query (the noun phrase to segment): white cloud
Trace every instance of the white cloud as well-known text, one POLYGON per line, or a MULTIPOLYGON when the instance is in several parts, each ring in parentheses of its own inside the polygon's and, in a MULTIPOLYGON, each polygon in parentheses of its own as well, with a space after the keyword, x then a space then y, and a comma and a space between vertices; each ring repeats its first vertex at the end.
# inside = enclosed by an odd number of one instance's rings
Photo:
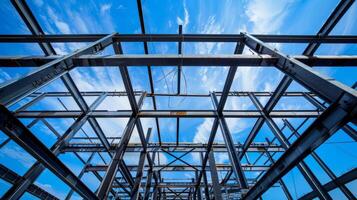
POLYGON ((188 24, 189 24, 190 20, 190 16, 186 5, 186 1, 183 2, 184 14, 184 19, 183 19, 179 17, 177 17, 177 23, 178 25, 182 25, 183 27, 183 32, 186 32, 188 24))
POLYGON ((60 33, 65 34, 70 34, 71 32, 71 31, 68 24, 58 18, 58 17, 52 9, 51 7, 47 7, 47 9, 48 15, 56 27, 59 31, 60 33))
POLYGON ((112 5, 110 4, 104 4, 100 6, 100 10, 101 14, 104 14, 111 9, 112 5))
POLYGON ((2 84, 7 81, 11 80, 12 78, 7 72, 1 69, 0 70, 0 84, 2 84))
POLYGON ((252 32, 261 34, 262 33, 269 33, 278 31, 284 20, 287 13, 288 9, 292 2, 291 0, 250 0, 247 4, 245 13, 249 19, 253 24, 252 32))
MULTIPOLYGON (((225 13, 225 14, 219 17, 213 15, 209 16, 205 16, 200 12, 201 18, 199 32, 207 34, 220 34, 229 31, 235 30, 245 32, 249 30, 254 33, 266 33, 277 32, 281 26, 285 18, 287 9, 290 5, 292 1, 279 0, 279 2, 253 0, 247 2, 245 13, 253 26, 248 28, 246 24, 241 24, 233 23, 233 20, 228 15, 232 10, 231 2, 226 3, 220 12, 225 13)), ((235 85, 238 85, 239 90, 250 91, 257 91, 259 88, 265 90, 272 90, 273 86, 268 83, 264 83, 267 79, 264 74, 266 72, 260 68, 242 67, 237 70, 234 82, 235 85)), ((207 86, 209 91, 214 91, 222 87, 216 83, 222 83, 222 74, 226 74, 224 70, 209 71, 206 67, 201 70, 201 80, 207 86)), ((212 127, 213 119, 205 119, 197 128, 193 142, 200 142, 207 141, 212 127)), ((216 43, 203 43, 195 45, 195 53, 204 54, 210 54, 222 51, 222 46, 216 43)), ((238 119, 226 119, 227 123, 232 134, 237 134, 250 126, 246 121, 238 119)), ((227 109, 242 110, 247 109, 249 105, 240 101, 227 101, 226 106, 227 109)), ((227 160, 227 156, 219 154, 218 153, 217 158, 220 162, 227 160)), ((215 141, 224 141, 218 130, 215 141)), ((277 79, 281 76, 277 76, 271 79, 277 79)), ((247 48, 246 47, 244 53, 248 53, 247 48)), ((271 83, 273 80, 269 80, 271 83)))
POLYGON ((208 119, 205 119, 203 123, 202 123, 197 127, 195 135, 193 141, 195 143, 207 143, 208 141, 209 136, 211 131, 213 122, 214 120, 210 118, 206 118, 208 119))

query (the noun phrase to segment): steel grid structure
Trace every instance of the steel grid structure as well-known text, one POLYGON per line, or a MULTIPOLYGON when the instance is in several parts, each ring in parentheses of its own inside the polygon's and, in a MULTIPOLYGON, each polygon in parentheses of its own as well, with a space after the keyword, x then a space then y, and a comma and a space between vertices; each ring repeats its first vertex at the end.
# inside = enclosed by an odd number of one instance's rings
POLYGON ((13 5, 33 35, 0 35, 0 43, 38 43, 46 56, 0 56, 0 66, 13 67, 39 67, 31 73, 13 82, 0 86, 0 128, 9 138, 0 144, 0 149, 12 140, 38 160, 22 177, 4 165, 0 165, 0 178, 13 185, 4 195, 3 199, 19 199, 26 191, 41 199, 54 199, 58 198, 36 185, 35 181, 45 169, 49 169, 72 189, 65 199, 70 199, 75 192, 85 199, 218 199, 259 199, 265 191, 272 187, 281 187, 287 199, 294 199, 282 177, 296 166, 312 189, 310 193, 304 195, 299 199, 332 199, 328 192, 338 187, 348 200, 356 198, 346 184, 356 179, 357 171, 353 169, 338 177, 314 151, 338 130, 342 130, 357 142, 357 132, 350 123, 357 124, 357 92, 354 87, 350 87, 315 72, 312 66, 357 67, 357 56, 313 56, 322 43, 336 44, 340 43, 357 44, 357 36, 329 35, 333 28, 352 5, 354 0, 342 0, 331 14, 320 30, 316 35, 252 35, 247 33, 224 35, 184 34, 180 25, 178 34, 146 34, 141 0, 137 1, 141 30, 141 34, 125 34, 45 35, 28 6, 24 0, 11 0, 13 5), (181 68, 197 66, 230 66, 222 91, 213 91, 208 94, 182 94, 181 89, 181 68), (81 92, 68 72, 77 66, 118 67, 125 87, 125 91, 103 91, 81 92), (274 92, 240 91, 230 91, 238 67, 275 67, 285 74, 274 92), (213 118, 212 131, 207 134, 208 142, 204 144, 179 141, 180 121, 184 118, 213 118), (182 42, 232 42, 236 44, 235 55, 182 55, 182 42), (214 110, 157 110, 156 97, 206 98, 211 100, 214 110), (177 86, 177 94, 155 93, 151 66, 177 66, 178 75, 177 86), (28 110, 32 105, 51 97, 73 97, 81 110, 28 110), (242 118, 257 119, 244 143, 240 144, 233 140, 227 124, 226 118, 242 118), (129 119, 125 129, 121 137, 106 137, 97 120, 101 118, 125 118, 129 119), (127 66, 145 66, 149 77, 150 91, 134 91, 127 66), (282 97, 297 97, 305 99, 316 108, 308 110, 279 110, 273 109, 282 97), (29 129, 41 120, 58 138, 57 142, 48 149, 29 129), (120 96, 127 97, 130 103, 131 110, 108 111, 95 109, 109 96, 120 96), (178 42, 178 55, 149 55, 148 42, 178 42), (162 142, 159 122, 160 118, 176 118, 176 142, 162 142), (308 45, 302 55, 290 56, 270 47, 268 43, 304 43, 308 45), (65 56, 58 56, 51 44, 58 42, 92 42, 87 46, 65 56), (235 96, 248 98, 257 109, 249 110, 224 110, 227 99, 235 96), (57 156, 66 153, 73 153, 80 159, 84 166, 79 175, 75 175, 57 156), (322 184, 304 160, 310 154, 333 181, 322 184), (73 118, 75 121, 62 136, 46 120, 53 118, 73 118), (144 46, 144 55, 123 55, 121 42, 142 42, 144 46), (62 80, 69 92, 41 92, 37 90, 59 78, 62 80), (140 121, 145 118, 154 118, 159 142, 150 142, 151 128, 145 131, 140 121), (276 138, 262 142, 252 142, 265 122, 276 138), (195 174, 194 178, 175 180, 162 178, 162 173, 175 171, 190 172, 195 174), (102 184, 94 192, 81 179, 85 173, 93 173, 102 184), (75 135, 87 121, 96 133, 95 137, 84 137, 75 135), (139 154, 139 163, 129 166, 123 158, 126 152, 139 154), (94 155, 109 156, 111 161, 102 165, 91 164, 94 155), (198 153, 201 158, 200 164, 189 163, 182 158, 191 153, 198 153), (230 164, 220 164, 215 161, 214 153, 223 153, 229 156, 230 164), (286 92, 293 80, 309 90, 300 92, 286 92), (156 163, 159 154, 165 154, 173 158, 172 162, 165 164, 156 163), (153 110, 141 110, 145 98, 152 98, 153 110), (140 143, 128 143, 135 127, 138 131, 140 143), (93 55, 110 46, 114 49, 115 55, 93 55), (290 118, 301 118, 305 119, 299 127, 295 127, 289 122, 290 118), (225 143, 213 142, 219 127, 222 133, 225 143), (25 98, 32 99, 15 110, 8 108, 18 103, 25 98), (256 178, 247 178, 246 173, 252 171, 260 173, 256 178), (34 120, 26 127, 19 119, 29 118, 34 120), (315 119, 302 133, 300 128, 310 119, 315 119), (96 99, 91 105, 87 104, 83 97, 95 97, 96 99), (242 54, 244 48, 250 48, 256 55, 242 54), (254 160, 247 159, 252 151, 260 156, 254 160), (264 97, 269 99, 264 107, 257 97, 264 97), (275 118, 283 119, 283 128, 277 125, 275 118), (86 161, 78 153, 91 154, 86 161), (282 132, 287 128, 292 134, 288 137, 282 132), (225 174, 223 181, 218 178, 219 172, 225 174), (292 136, 297 138, 292 144, 290 140, 292 136), (242 163, 244 157, 248 162, 242 163), (181 153, 180 157, 173 153, 181 153))

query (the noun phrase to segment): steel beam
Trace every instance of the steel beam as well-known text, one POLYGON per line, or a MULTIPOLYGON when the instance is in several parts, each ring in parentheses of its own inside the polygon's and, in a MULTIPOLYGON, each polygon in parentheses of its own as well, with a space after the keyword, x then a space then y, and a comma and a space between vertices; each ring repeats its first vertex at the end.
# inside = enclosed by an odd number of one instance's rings
MULTIPOLYGON (((282 180, 284 179, 281 179, 278 181, 285 195, 288 200, 293 200, 293 198, 290 193, 284 181, 282 180)), ((269 151, 266 151, 265 153, 267 156, 269 161, 273 164, 275 163, 275 162, 272 156, 271 156, 269 151)))
MULTIPOLYGON (((357 168, 352 169, 352 170, 345 173, 336 179, 329 182, 323 185, 323 188, 324 186, 325 190, 330 191, 338 187, 338 184, 335 183, 346 184, 353 181, 357 179, 357 168)), ((299 198, 299 200, 305 200, 312 199, 316 197, 317 197, 317 193, 316 193, 313 191, 299 198)))
MULTIPOLYGON (((234 173, 238 183, 240 184, 242 189, 247 189, 248 185, 240 163, 240 160, 236 151, 234 147, 234 143, 227 124, 223 115, 217 112, 217 119, 220 126, 221 130, 225 143, 227 146, 228 153, 232 167, 234 173)), ((215 108, 216 110, 218 105, 218 101, 214 93, 212 93, 212 101, 215 108)))
POLYGON ((93 54, 104 49, 104 48, 112 43, 112 36, 115 34, 111 34, 91 44, 86 47, 72 53, 63 57, 56 59, 48 63, 43 65, 39 68, 31 73, 13 82, 4 85, 0 87, 0 103, 5 105, 9 105, 20 100, 26 96, 46 85, 54 80, 59 77, 68 72, 75 67, 72 59, 81 55, 88 54, 93 54))
MULTIPOLYGON (((311 94, 305 93, 304 95, 307 100, 317 108, 322 111, 326 109, 326 106, 325 106, 314 98, 311 94)), ((357 131, 352 127, 347 124, 346 125, 342 127, 342 130, 347 133, 350 137, 356 141, 357 141, 357 131)))
MULTIPOLYGON (((153 166, 148 170, 147 175, 145 189, 144 195, 143 199, 145 200, 149 200, 150 196, 151 196, 150 192, 151 188, 151 184, 154 172, 153 168, 152 168, 153 166)), ((155 158, 156 153, 152 153, 152 159, 154 162, 155 158)))
MULTIPOLYGON (((239 97, 248 97, 248 94, 251 93, 258 97, 271 97, 273 94, 273 92, 255 91, 232 91, 228 93, 228 96, 239 97)), ((157 97, 161 96, 166 97, 172 96, 189 97, 196 97, 209 98, 211 94, 179 94, 181 95, 166 93, 146 93, 146 96, 149 97, 155 96, 157 97)), ((287 97, 305 97, 305 93, 311 96, 316 97, 315 93, 308 92, 290 91, 286 91, 288 92, 284 92, 282 96, 287 97)), ((71 96, 71 93, 67 92, 44 92, 45 97, 66 97, 71 96)), ((102 91, 88 91, 86 92, 81 92, 80 94, 84 97, 99 96, 104 92, 102 91)), ((116 96, 120 97, 123 96, 127 96, 127 93, 124 91, 106 91, 109 97, 110 96, 116 96)), ((29 97, 34 98, 43 93, 35 92, 28 96, 29 97)), ((134 91, 135 95, 136 96, 140 96, 145 91, 134 91)), ((218 91, 215 92, 216 96, 222 96, 222 92, 217 92, 218 91)))
MULTIPOLYGON (((78 178, 81 179, 83 175, 84 175, 86 171, 85 171, 87 166, 88 166, 93 158, 95 153, 91 153, 91 154, 85 163, 83 168, 80 173, 79 172, 78 178)), ((70 189, 70 190, 66 196, 65 200, 70 200, 74 192, 73 189, 70 189)))
MULTIPOLYGON (((139 17, 140 25, 142 34, 145 36, 146 34, 144 19, 143 11, 142 6, 141 0, 137 0, 137 4, 139 17)), ((147 64, 147 69, 149 81, 149 84, 151 93, 155 93, 154 82, 152 76, 152 74, 151 65, 147 64)), ((160 144, 161 142, 161 136, 160 132, 159 119, 157 118, 155 118, 155 120, 157 131, 159 142, 160 144)), ((149 51, 147 41, 143 41, 145 55, 149 55, 149 51)), ((152 99, 153 103, 153 109, 155 110, 157 109, 156 100, 156 99, 153 95, 152 99)))
MULTIPOLYGON (((337 178, 337 177, 334 173, 320 157, 317 153, 313 152, 311 152, 311 155, 314 159, 325 172, 332 180, 336 180, 337 178)), ((344 185, 337 182, 336 183, 336 184, 343 194, 350 200, 356 199, 354 197, 354 196, 350 190, 344 185)), ((298 132, 287 119, 283 119, 284 124, 286 125, 296 137, 299 137, 300 135, 298 132)))
MULTIPOLYGON (((332 199, 328 193, 324 189, 319 181, 312 171, 303 160, 296 165, 312 189, 318 193, 320 199, 332 200, 332 199)), ((288 140, 280 130, 276 124, 271 117, 270 118, 259 101, 254 95, 250 94, 249 96, 256 108, 263 113, 263 117, 265 120, 268 126, 284 148, 289 149, 291 145, 290 144, 288 140)))
MULTIPOLYGON (((184 165, 174 165, 170 164, 169 166, 163 165, 157 165, 152 168, 155 171, 197 171, 196 167, 197 168, 199 168, 209 171, 210 168, 206 165, 204 169, 201 165, 194 165, 190 166, 184 165)), ((245 171, 265 171, 269 169, 269 166, 261 165, 242 165, 242 170, 245 171)), ((86 171, 105 171, 108 169, 108 165, 97 165, 93 166, 87 166, 86 171)), ((217 164, 216 166, 218 171, 228 171, 232 169, 233 168, 229 165, 223 164, 217 164)), ((129 172, 134 171, 136 171, 140 168, 136 165, 128 165, 128 170, 129 172)), ((149 171, 150 167, 145 166, 144 169, 145 171, 149 171)))
MULTIPOLYGON (((25 23, 33 35, 45 35, 45 34, 41 27, 32 13, 27 4, 25 0, 12 0, 12 2, 15 7, 25 23)), ((82 111, 87 111, 89 108, 85 100, 81 95, 79 91, 69 73, 65 73, 60 77, 73 98, 76 102, 82 111)), ((109 145, 108 141, 106 139, 104 134, 95 118, 89 118, 89 123, 105 147, 108 149, 109 145)), ((38 43, 45 54, 46 55, 57 55, 54 49, 50 43, 38 43)), ((41 98, 41 95, 39 99, 35 99, 30 103, 25 105, 33 104, 41 98)), ((92 52, 97 52, 101 49, 97 49, 92 52)), ((23 107, 18 110, 25 109, 27 107, 23 107)), ((80 53, 75 56, 81 55, 80 53)), ((103 49, 106 47, 102 47, 103 49)))
MULTIPOLYGON (((173 118, 177 117, 184 118, 216 118, 215 110, 170 110, 172 111, 160 110, 155 111, 153 110, 143 110, 138 113, 138 118, 173 118)), ((44 110, 40 111, 22 111, 13 114, 18 118, 77 118, 82 115, 83 112, 79 111, 63 111, 61 110, 57 111, 44 110)), ((299 118, 310 117, 315 118, 321 115, 322 111, 310 110, 275 110, 270 113, 271 118, 299 118)), ((94 110, 89 113, 89 117, 102 118, 128 118, 133 115, 131 111, 110 111, 94 110)), ((259 111, 253 110, 240 110, 236 111, 232 110, 227 110, 222 113, 224 117, 229 118, 255 118, 262 117, 262 115, 259 111)))
POLYGON ((17 119, 7 110, 4 106, 0 105, 0 127, 2 131, 28 152, 56 175, 67 184, 72 188, 80 195, 85 198, 90 199, 97 199, 97 197, 82 181, 77 178, 73 172, 69 169, 39 140, 17 119))
MULTIPOLYGON (((124 157, 125 150, 129 141, 137 120, 137 116, 132 116, 129 120, 125 129, 122 136, 120 141, 116 147, 114 155, 111 161, 103 179, 98 189, 97 194, 99 199, 103 199, 108 197, 107 196, 111 188, 111 186, 115 178, 118 169, 118 165, 122 163, 123 155, 124 157)), ((141 97, 138 104, 139 109, 142 104, 145 94, 141 96, 141 97)), ((126 175, 132 177, 130 176, 132 175, 128 174, 126 175)), ((122 173, 126 173, 123 170, 122 173)))
POLYGON ((211 176, 213 192, 214 196, 214 199, 218 200, 222 200, 223 198, 222 199, 221 187, 219 183, 218 172, 217 172, 215 160, 213 151, 210 151, 208 157, 209 155, 209 163, 211 176))
POLYGON ((247 194, 244 198, 247 199, 255 199, 262 194, 278 180, 294 167, 297 163, 304 159, 307 155, 325 141, 341 127, 351 120, 351 112, 341 108, 337 103, 333 104, 320 115, 305 131, 276 162, 254 186, 249 190, 247 194))
MULTIPOLYGON (((134 200, 135 200, 139 199, 140 195, 139 191, 141 183, 142 178, 144 174, 144 169, 145 159, 148 153, 146 150, 146 148, 143 148, 143 150, 140 154, 138 166, 136 172, 136 176, 134 185, 132 189, 131 195, 131 199, 134 200)), ((148 143, 150 138, 152 129, 150 127, 149 129, 146 136, 145 143, 148 143)))
MULTIPOLYGON (((195 152, 206 152, 207 144, 183 143, 176 147, 176 143, 162 143, 161 147, 158 143, 149 143, 147 147, 147 152, 188 152, 186 151, 195 152)), ((75 143, 71 143, 66 145, 61 149, 61 152, 104 152, 107 150, 99 143, 90 143, 86 142, 82 143, 75 143)), ((264 142, 260 143, 252 143, 246 152, 263 152, 267 150, 271 152, 285 152, 284 148, 280 145, 274 144, 268 144, 264 142)), ((140 143, 132 143, 127 146, 126 152, 139 152, 144 151, 140 143)), ((222 152, 226 153, 227 151, 225 144, 221 143, 214 143, 211 148, 216 152, 222 152)), ((236 151, 241 152, 242 150, 242 144, 235 144, 236 151)), ((117 143, 112 143, 109 151, 114 151, 117 143)), ((76 138, 72 138, 73 141, 76 138)), ((119 137, 115 139, 120 139, 119 137)))
MULTIPOLYGON (((230 55, 226 54, 218 55, 164 55, 159 54, 149 55, 136 55, 82 55, 71 58, 69 64, 65 63, 62 67, 55 72, 51 71, 51 78, 59 76, 72 69, 72 65, 80 67, 96 66, 97 67, 111 67, 120 65, 129 66, 134 66, 138 67, 148 65, 162 66, 163 67, 181 65, 187 67, 203 67, 201 66, 216 67, 236 66, 247 67, 270 67, 279 61, 279 57, 275 55, 268 55, 264 54, 258 55, 230 55)), ((300 63, 314 67, 353 67, 357 66, 357 56, 339 56, 329 55, 313 56, 296 55, 289 57, 300 63)), ((65 58, 65 56, 0 56, 0 65, 3 67, 39 67, 46 65, 47 67, 55 61, 65 58)), ((41 80, 38 84, 42 84, 41 80)))
POLYGON ((343 84, 328 77, 326 77, 316 72, 310 67, 298 61, 283 54, 276 50, 269 47, 261 41, 260 41, 248 34, 245 34, 247 38, 246 39, 245 44, 259 53, 264 53, 279 57, 277 64, 276 62, 275 64, 279 70, 290 76, 294 80, 299 83, 306 88, 316 93, 319 97, 323 99, 329 103, 338 102, 343 108, 349 108, 354 111, 357 100, 357 91, 343 84))
MULTIPOLYGON (((22 177, 10 169, 9 169, 5 166, 1 164, 0 165, 0 178, 7 182, 11 184, 16 184, 16 181, 17 183, 19 179, 22 179, 22 177)), ((34 184, 32 184, 28 187, 27 192, 40 199, 53 200, 59 200, 58 198, 47 192, 41 188, 34 184)))
MULTIPOLYGON (((341 18, 355 0, 342 0, 339 4, 334 10, 332 14, 329 17, 329 18, 324 24, 318 33, 316 37, 323 38, 327 38, 329 33, 341 18)), ((286 74, 285 74, 282 80, 279 84, 272 96, 268 101, 264 109, 269 113, 271 112, 281 97, 285 92, 291 83, 292 83, 293 79, 286 74)), ((253 128, 251 133, 245 142, 245 146, 249 146, 249 145, 253 140, 255 136, 260 129, 264 122, 265 119, 259 118, 253 128)), ((312 56, 318 47, 321 43, 310 41, 308 47, 304 51, 304 55, 312 56), (313 47, 313 49, 310 48, 313 47)), ((256 49, 258 47, 256 44, 250 47, 258 53, 265 52, 263 46, 256 49)), ((265 48, 265 51, 269 52, 275 56, 275 51, 271 48, 265 48)), ((292 66, 289 61, 287 63, 292 66)))
MULTIPOLYGON (((38 177, 42 173, 45 168, 46 164, 40 162, 36 162, 25 174, 21 180, 15 184, 2 196, 6 199, 17 199, 21 197, 25 193, 27 189, 38 177)), ((83 114, 78 118, 76 120, 65 132, 56 142, 50 149, 52 153, 51 156, 57 157, 60 153, 63 146, 67 144, 74 135, 83 125, 87 121, 88 117, 88 112, 83 114)), ((89 110, 93 110, 99 106, 101 102, 105 99, 106 96, 105 93, 99 97, 94 101, 89 110)))
MULTIPOLYGON (((118 34, 113 37, 113 42, 229 42, 234 43, 243 41, 244 37, 239 34, 181 34, 149 34, 118 34)), ((62 34, 42 35, 14 34, 11 35, 7 34, 2 34, 0 37, 0 43, 52 43, 75 42, 93 42, 107 35, 108 34, 62 34)), ((253 34, 253 36, 267 43, 320 43, 335 44, 339 43, 341 44, 348 43, 353 44, 357 43, 357 36, 353 35, 331 35, 322 37, 318 35, 285 35, 253 34)))

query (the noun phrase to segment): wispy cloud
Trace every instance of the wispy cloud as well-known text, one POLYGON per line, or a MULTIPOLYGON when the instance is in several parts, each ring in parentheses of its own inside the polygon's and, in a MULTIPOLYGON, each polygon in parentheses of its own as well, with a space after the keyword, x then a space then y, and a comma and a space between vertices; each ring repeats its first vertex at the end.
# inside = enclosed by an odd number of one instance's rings
POLYGON ((278 31, 284 21, 285 17, 287 13, 288 9, 292 2, 291 0, 266 0, 262 1, 258 0, 247 1, 249 3, 246 5, 246 9, 245 13, 249 20, 253 23, 252 32, 255 33, 270 33, 278 31))
POLYGON ((70 34, 71 33, 71 29, 70 29, 68 24, 59 18, 55 13, 51 7, 47 7, 47 12, 49 17, 52 22, 56 27, 60 33, 66 34, 70 34))
MULTIPOLYGON (((231 32, 235 30, 242 31, 248 31, 256 33, 268 33, 277 32, 281 26, 286 16, 286 10, 292 1, 271 2, 273 1, 262 1, 252 0, 254 1, 247 1, 245 15, 253 25, 249 26, 243 23, 231 22, 235 20, 229 20, 228 16, 224 15, 218 18, 214 15, 200 17, 203 19, 208 19, 205 24, 201 22, 198 24, 203 24, 200 29, 200 33, 209 33, 220 34, 227 31, 231 32)), ((271 82, 275 82, 270 79, 279 79, 279 75, 272 78, 268 78, 264 74, 266 71, 260 68, 242 67, 237 70, 232 90, 237 89, 245 91, 273 90, 271 82)), ((201 69, 201 81, 208 87, 210 91, 217 91, 217 89, 222 87, 219 83, 224 84, 222 77, 227 71, 227 69, 221 68, 212 72, 205 68, 201 69)), ((213 123, 213 119, 205 119, 197 128, 193 142, 207 142, 213 123)), ((210 54, 220 52, 233 53, 224 51, 217 43, 204 43, 204 44, 195 45, 196 53, 206 53, 210 54)), ((230 130, 233 135, 238 134, 250 126, 245 121, 237 119, 226 119, 230 130)), ((239 100, 235 101, 231 100, 226 102, 226 109, 241 110, 247 109, 250 105, 239 100)), ((230 13, 232 8, 231 2, 227 2, 225 6, 222 7, 222 13, 230 13)), ((224 142, 221 134, 217 133, 215 142, 216 141, 224 142)), ((219 161, 223 161, 227 160, 227 156, 221 155, 217 155, 219 161)), ((243 53, 251 53, 246 51, 243 53)))
POLYGON ((5 145, 0 151, 1 152, 0 156, 3 156, 11 158, 19 162, 25 166, 26 168, 30 167, 34 164, 35 160, 35 159, 22 149, 20 147, 16 146, 9 147, 9 145, 5 145))
POLYGON ((179 17, 177 17, 177 23, 178 25, 182 25, 183 27, 183 32, 186 32, 188 24, 189 24, 190 20, 190 16, 187 8, 186 2, 185 0, 183 1, 184 15, 184 19, 183 19, 179 17))
POLYGON ((100 6, 100 10, 101 14, 104 14, 111 9, 112 5, 113 4, 111 4, 107 3, 109 4, 103 4, 100 6))

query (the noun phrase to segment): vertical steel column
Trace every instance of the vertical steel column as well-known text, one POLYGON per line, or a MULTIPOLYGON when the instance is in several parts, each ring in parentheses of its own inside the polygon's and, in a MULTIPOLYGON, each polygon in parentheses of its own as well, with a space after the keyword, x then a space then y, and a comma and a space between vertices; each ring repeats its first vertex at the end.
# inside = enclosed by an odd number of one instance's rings
MULTIPOLYGON (((218 114, 222 115, 222 112, 227 99, 228 95, 229 92, 234 79, 235 74, 237 69, 237 66, 231 66, 229 69, 225 84, 223 90, 220 100, 220 101, 216 107, 218 108, 217 111, 218 114)), ((208 158, 208 154, 211 150, 218 127, 219 122, 217 116, 214 120, 210 134, 207 146, 207 150, 202 163, 202 169, 205 169, 208 158)), ((240 42, 241 43, 237 43, 234 54, 240 54, 243 52, 244 48, 244 43, 240 42)), ((201 171, 197 181, 196 188, 195 192, 196 192, 201 183, 201 179, 204 171, 201 171)), ((214 106, 215 108, 215 104, 213 101, 214 106)))
MULTIPOLYGON (((119 66, 119 69, 121 74, 125 89, 127 93, 128 98, 131 108, 133 112, 133 116, 138 116, 141 105, 144 102, 139 102, 139 105, 136 101, 135 94, 131 83, 130 76, 128 70, 126 66, 119 66)), ((145 141, 145 137, 140 118, 138 118, 135 122, 136 124, 138 133, 144 152, 146 152, 147 144, 148 142, 145 141)), ((116 43, 113 45, 114 51, 117 54, 123 54, 123 51, 120 43, 116 43)), ((152 166, 153 162, 150 157, 149 154, 146 154, 147 159, 150 166, 152 166)), ((154 179, 157 180, 157 177, 155 173, 154 175, 154 179)), ((143 94, 146 95, 146 93, 143 94)))
POLYGON ((155 185, 153 193, 153 197, 152 200, 157 200, 158 198, 158 190, 159 190, 155 185))
MULTIPOLYGON (((217 113, 222 113, 224 109, 225 104, 227 100, 230 89, 232 84, 234 80, 235 75, 238 67, 236 66, 230 66, 227 76, 225 84, 223 88, 222 94, 219 102, 217 108, 217 113)), ((245 46, 243 42, 238 42, 240 43, 237 43, 234 53, 235 54, 242 54, 243 51, 245 46)), ((234 172, 232 171, 231 171, 229 177, 234 172)))
POLYGON ((212 184, 213 191, 215 200, 222 200, 223 198, 222 199, 221 187, 219 183, 218 173, 216 167, 214 155, 213 151, 210 151, 209 156, 209 163, 211 176, 212 184))
MULTIPOLYGON (((247 189, 248 185, 243 171, 240 162, 233 140, 233 139, 228 128, 228 126, 222 114, 217 113, 217 116, 218 120, 224 140, 227 147, 228 152, 232 167, 234 173, 236 177, 237 181, 240 185, 242 189, 247 189)), ((211 96, 214 107, 217 109, 218 103, 217 99, 214 93, 211 93, 211 96)))
MULTIPOLYGON (((249 93, 249 97, 255 106, 263 115, 263 117, 267 123, 268 126, 279 141, 284 149, 288 149, 290 147, 290 143, 281 131, 273 120, 267 113, 257 98, 251 93, 249 93)), ((309 184, 312 189, 318 193, 321 199, 332 200, 332 199, 328 193, 323 187, 322 185, 312 171, 307 165, 304 161, 301 161, 297 166, 299 170, 309 184)))
MULTIPOLYGON (((114 180, 115 179, 119 164, 122 163, 122 159, 124 155, 126 147, 129 142, 131 135, 136 123, 138 117, 137 115, 133 115, 129 120, 120 141, 117 146, 116 146, 114 155, 108 167, 104 177, 98 189, 97 194, 99 199, 106 199, 111 188, 112 184, 114 180)), ((139 100, 138 106, 140 110, 140 108, 143 102, 145 96, 144 92, 139 100)), ((129 173, 128 176, 132 176, 129 173)), ((124 170, 123 173, 125 173, 124 170)))
MULTIPOLYGON (((199 185, 197 193, 197 198, 198 200, 202 200, 202 195, 201 188, 199 185)), ((198 176, 198 172, 196 169, 195 174, 195 178, 197 181, 199 174, 198 176)), ((194 198, 196 199, 196 195, 194 198)))
MULTIPOLYGON (((23 175, 24 179, 15 184, 4 194, 3 198, 8 199, 17 199, 21 197, 26 191, 29 186, 35 181, 45 168, 45 166, 41 162, 37 162, 23 175)), ((82 114, 66 131, 57 141, 50 149, 54 156, 59 156, 61 148, 65 145, 82 126, 86 122, 89 117, 89 112, 82 114)), ((93 110, 99 106, 101 102, 103 102, 106 96, 106 93, 104 93, 94 101, 89 110, 93 110)))
MULTIPOLYGON (((141 181, 143 176, 143 172, 147 151, 145 151, 143 150, 140 154, 139 162, 137 171, 134 185, 132 189, 132 193, 131 198, 132 200, 136 200, 138 199, 140 195, 139 191, 141 183, 141 181)), ((146 137, 146 143, 150 142, 149 141, 152 129, 150 128, 149 127, 146 137)))
MULTIPOLYGON (((145 184, 144 200, 148 200, 150 197, 151 184, 154 171, 153 172, 153 168, 149 168, 147 177, 146 186, 145 184)), ((156 152, 152 152, 152 157, 153 163, 154 165, 155 156, 156 152)))
MULTIPOLYGON (((178 66, 177 79, 177 94, 179 95, 181 92, 181 80, 182 66, 180 65, 178 66)), ((178 147, 179 143, 179 135, 180 119, 178 116, 176 119, 176 144, 178 147)), ((178 43, 178 54, 181 55, 182 55, 182 43, 180 40, 178 43)), ((182 36, 182 25, 179 25, 179 35, 182 36)))
MULTIPOLYGON (((333 181, 337 180, 337 177, 333 172, 327 165, 320 157, 317 153, 313 152, 311 152, 311 155, 316 161, 319 165, 326 173, 331 179, 333 181)), ((356 199, 352 193, 344 184, 340 184, 340 183, 336 181, 336 184, 345 196, 350 200, 356 199)), ((296 136, 297 137, 301 136, 300 135, 298 132, 287 119, 283 119, 284 124, 291 130, 292 134, 296 136)))
MULTIPOLYGON (((142 34, 144 35, 146 34, 143 13, 141 0, 137 0, 138 11, 139 15, 140 25, 142 34)), ((151 94, 155 94, 153 78, 152 77, 152 72, 151 67, 149 64, 147 67, 151 94)), ((159 144, 161 145, 161 137, 160 130, 159 121, 157 117, 155 117, 155 121, 158 135, 159 144)), ((143 42, 144 46, 144 52, 145 54, 149 54, 148 46, 147 42, 143 42)), ((157 111, 156 100, 155 96, 152 96, 153 104, 153 109, 157 111)))
MULTIPOLYGON (((208 185, 207 174, 206 176, 206 171, 205 167, 202 167, 200 175, 201 173, 203 177, 204 188, 205 198, 207 200, 211 199, 210 198, 208 185)), ((201 152, 200 154, 202 166, 203 166, 204 160, 203 153, 201 152)), ((196 190, 197 192, 197 189, 196 190)))

